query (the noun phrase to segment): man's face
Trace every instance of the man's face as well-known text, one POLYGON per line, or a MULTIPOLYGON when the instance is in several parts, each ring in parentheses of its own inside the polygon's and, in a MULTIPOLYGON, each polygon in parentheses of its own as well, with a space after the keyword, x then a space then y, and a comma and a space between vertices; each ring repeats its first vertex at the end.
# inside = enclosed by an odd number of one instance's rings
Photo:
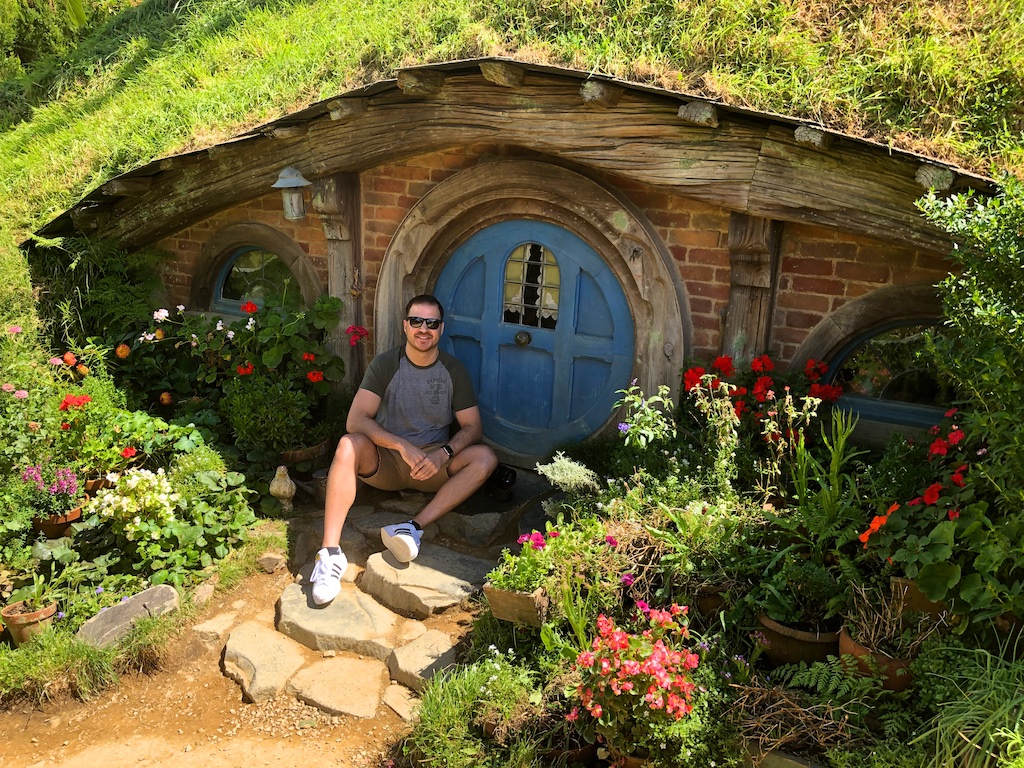
POLYGON ((410 309, 407 316, 402 323, 408 344, 420 352, 427 352, 434 348, 438 345, 444 327, 442 322, 434 331, 427 326, 435 321, 440 322, 440 310, 435 306, 428 304, 414 304, 410 309), (425 320, 417 327, 413 327, 409 317, 425 320))

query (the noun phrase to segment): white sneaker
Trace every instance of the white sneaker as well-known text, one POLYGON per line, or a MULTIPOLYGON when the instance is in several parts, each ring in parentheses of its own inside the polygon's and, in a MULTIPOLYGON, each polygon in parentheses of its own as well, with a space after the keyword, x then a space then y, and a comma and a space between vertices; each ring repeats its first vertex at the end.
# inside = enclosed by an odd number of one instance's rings
POLYGON ((325 547, 318 551, 310 580, 312 584, 312 596, 315 604, 322 605, 330 603, 341 592, 341 580, 348 566, 348 561, 343 552, 336 555, 331 554, 325 547))
POLYGON ((419 546, 422 536, 422 531, 418 529, 410 522, 381 527, 381 537, 383 543, 399 562, 407 563, 415 559, 419 552, 419 546))

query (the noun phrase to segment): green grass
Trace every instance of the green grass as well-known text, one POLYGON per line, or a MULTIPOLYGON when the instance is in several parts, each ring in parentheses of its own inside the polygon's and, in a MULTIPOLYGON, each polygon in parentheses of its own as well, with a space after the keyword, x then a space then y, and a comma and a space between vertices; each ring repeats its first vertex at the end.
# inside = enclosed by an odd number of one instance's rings
POLYGON ((958 161, 976 170, 1024 166, 1024 0, 893 0, 889 2, 740 0, 450 0, 216 0, 170 4, 148 0, 117 13, 63 57, 39 60, 25 75, 0 82, 0 178, 0 321, 9 322, 32 315, 23 260, 13 245, 103 181, 157 157, 211 143, 361 83, 392 75, 399 66, 463 57, 498 54, 604 72, 714 96, 728 102, 822 121, 829 126, 958 161))

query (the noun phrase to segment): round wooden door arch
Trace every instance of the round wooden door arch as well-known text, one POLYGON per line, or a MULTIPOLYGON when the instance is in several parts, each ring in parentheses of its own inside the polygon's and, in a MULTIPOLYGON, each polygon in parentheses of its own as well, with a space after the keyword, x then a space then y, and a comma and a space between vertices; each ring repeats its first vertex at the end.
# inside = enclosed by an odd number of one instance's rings
POLYGON ((677 389, 679 373, 692 336, 685 290, 671 255, 646 219, 632 204, 581 173, 548 163, 529 160, 502 160, 480 164, 439 183, 411 209, 394 235, 382 262, 374 303, 374 317, 377 352, 401 342, 401 308, 410 296, 431 291, 450 255, 473 234, 487 226, 512 218, 534 219, 561 226, 591 245, 610 267, 623 288, 633 316, 635 330, 633 375, 644 392, 654 392, 661 383, 677 389))

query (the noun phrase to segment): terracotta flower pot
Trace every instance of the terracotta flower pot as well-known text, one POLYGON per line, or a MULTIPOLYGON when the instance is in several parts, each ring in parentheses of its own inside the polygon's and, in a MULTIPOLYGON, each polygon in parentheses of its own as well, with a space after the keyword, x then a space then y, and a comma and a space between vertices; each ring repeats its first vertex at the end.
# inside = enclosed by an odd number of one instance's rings
POLYGON ((873 651, 854 641, 843 626, 840 633, 839 644, 839 650, 841 654, 849 654, 857 657, 857 669, 860 676, 869 677, 873 675, 872 665, 883 675, 883 689, 893 691, 903 691, 912 683, 912 676, 909 669, 910 661, 899 659, 894 659, 885 654, 873 651), (871 665, 865 660, 871 658, 871 665))
POLYGON ((836 656, 839 651, 839 632, 813 632, 796 629, 779 623, 762 613, 757 617, 768 643, 764 653, 776 665, 803 662, 810 664, 816 661, 825 661, 829 655, 836 656))
POLYGON ((946 602, 936 602, 929 599, 920 589, 915 581, 906 577, 892 576, 890 580, 890 585, 894 594, 902 595, 903 612, 910 611, 930 614, 934 617, 949 610, 946 602))
POLYGON ((43 533, 47 539, 56 539, 66 536, 70 531, 71 525, 82 518, 82 507, 80 506, 61 515, 52 515, 42 518, 34 518, 32 524, 33 530, 43 533))
POLYGON ((483 588, 484 593, 487 598, 493 615, 501 620, 524 624, 535 627, 541 627, 546 617, 549 601, 544 589, 540 588, 531 593, 508 591, 492 587, 488 581, 483 588))
POLYGON ((39 610, 22 613, 21 608, 25 605, 23 600, 4 607, 0 612, 8 629, 15 647, 19 646, 33 636, 40 634, 52 623, 52 618, 56 611, 57 604, 53 603, 39 610))
POLYGON ((100 490, 112 487, 113 483, 105 477, 100 477, 98 478, 92 478, 85 481, 84 486, 85 491, 90 494, 93 494, 100 490))
POLYGON ((609 743, 608 748, 609 758, 613 765, 619 768, 645 768, 649 765, 648 758, 641 756, 626 754, 609 743))

